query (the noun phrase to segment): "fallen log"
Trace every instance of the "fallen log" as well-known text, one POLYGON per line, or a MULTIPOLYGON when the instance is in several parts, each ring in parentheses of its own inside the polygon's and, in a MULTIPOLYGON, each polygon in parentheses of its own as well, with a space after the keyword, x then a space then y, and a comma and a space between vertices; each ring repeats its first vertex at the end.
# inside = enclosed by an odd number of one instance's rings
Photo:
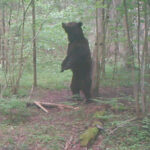
POLYGON ((79 107, 75 107, 68 105, 60 104, 52 103, 44 102, 40 102, 40 104, 46 107, 50 107, 48 106, 53 107, 57 107, 61 109, 65 108, 70 109, 76 109, 74 110, 79 109, 79 107))
POLYGON ((67 105, 62 104, 50 103, 46 102, 42 102, 34 101, 33 103, 29 102, 27 103, 27 107, 32 106, 37 106, 37 107, 42 109, 44 112, 48 113, 48 110, 44 107, 51 108, 56 107, 60 109, 64 109, 64 108, 68 109, 72 109, 76 110, 80 108, 79 107, 75 107, 67 105))
POLYGON ((40 102, 35 101, 34 104, 38 106, 40 108, 45 112, 48 113, 48 110, 41 105, 40 102))

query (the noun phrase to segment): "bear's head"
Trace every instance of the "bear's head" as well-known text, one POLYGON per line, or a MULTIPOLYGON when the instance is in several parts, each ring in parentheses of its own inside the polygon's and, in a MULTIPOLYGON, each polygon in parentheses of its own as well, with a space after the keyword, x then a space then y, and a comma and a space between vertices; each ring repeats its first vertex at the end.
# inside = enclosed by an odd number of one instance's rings
POLYGON ((70 22, 68 23, 62 23, 62 26, 66 33, 67 33, 69 41, 71 42, 75 40, 79 40, 83 38, 84 38, 83 32, 82 29, 82 22, 77 22, 79 23, 75 22, 70 22))

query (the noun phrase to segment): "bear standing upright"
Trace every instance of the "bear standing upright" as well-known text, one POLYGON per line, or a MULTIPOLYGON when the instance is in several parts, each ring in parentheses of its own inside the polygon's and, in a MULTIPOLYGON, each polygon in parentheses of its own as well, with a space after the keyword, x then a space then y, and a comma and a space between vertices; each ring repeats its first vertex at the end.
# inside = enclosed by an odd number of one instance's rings
POLYGON ((61 71, 63 72, 64 70, 71 69, 73 73, 73 75, 71 85, 71 90, 73 94, 73 95, 78 94, 80 93, 80 89, 84 94, 87 102, 90 100, 91 96, 90 92, 91 90, 91 72, 92 62, 90 50, 88 41, 84 36, 81 26, 82 26, 82 24, 81 22, 75 23, 77 22, 70 22, 68 23, 62 23, 62 27, 63 27, 68 36, 68 40, 69 42, 68 46, 67 55, 65 59, 63 61, 61 65, 61 71))

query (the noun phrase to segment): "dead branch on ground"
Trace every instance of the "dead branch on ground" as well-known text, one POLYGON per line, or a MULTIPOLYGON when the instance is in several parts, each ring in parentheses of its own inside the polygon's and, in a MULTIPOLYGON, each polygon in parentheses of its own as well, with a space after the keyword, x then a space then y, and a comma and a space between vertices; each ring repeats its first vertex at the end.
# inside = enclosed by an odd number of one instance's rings
POLYGON ((27 103, 27 107, 30 106, 37 106, 43 110, 44 112, 48 113, 48 110, 44 107, 51 108, 56 107, 60 109, 66 109, 64 108, 68 109, 72 109, 76 110, 80 108, 79 107, 75 107, 67 105, 62 104, 50 103, 46 102, 42 102, 34 101, 33 103, 29 102, 27 103))
POLYGON ((48 113, 48 110, 41 105, 40 102, 35 101, 34 104, 38 106, 40 108, 45 112, 48 113))
POLYGON ((64 150, 69 150, 70 148, 70 146, 73 140, 73 136, 71 136, 67 142, 66 142, 64 150))

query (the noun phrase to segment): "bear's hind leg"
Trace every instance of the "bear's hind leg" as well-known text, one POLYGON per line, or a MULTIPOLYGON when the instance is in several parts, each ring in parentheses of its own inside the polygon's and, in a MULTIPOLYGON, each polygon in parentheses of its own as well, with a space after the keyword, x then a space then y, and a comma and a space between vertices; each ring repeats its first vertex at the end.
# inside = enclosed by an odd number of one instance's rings
POLYGON ((82 91, 85 96, 87 104, 89 101, 90 103, 91 93, 91 80, 92 79, 89 78, 85 79, 82 83, 82 91))
POLYGON ((73 96, 73 98, 76 99, 80 100, 81 99, 80 96, 81 83, 78 78, 77 79, 74 75, 72 78, 71 87, 70 85, 73 96))

